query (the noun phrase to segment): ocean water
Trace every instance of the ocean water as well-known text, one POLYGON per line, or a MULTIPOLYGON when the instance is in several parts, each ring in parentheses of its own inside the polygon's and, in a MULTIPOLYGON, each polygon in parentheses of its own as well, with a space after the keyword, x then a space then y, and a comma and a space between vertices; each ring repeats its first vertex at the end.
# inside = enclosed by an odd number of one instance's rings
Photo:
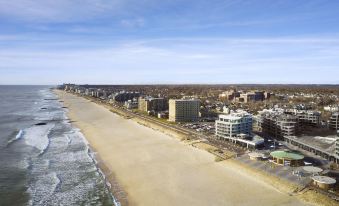
POLYGON ((105 179, 97 168, 91 152, 84 137, 78 129, 72 127, 69 120, 66 115, 66 108, 62 108, 62 104, 47 86, 0 86, 0 205, 105 205, 113 205, 112 197, 107 186, 105 179))

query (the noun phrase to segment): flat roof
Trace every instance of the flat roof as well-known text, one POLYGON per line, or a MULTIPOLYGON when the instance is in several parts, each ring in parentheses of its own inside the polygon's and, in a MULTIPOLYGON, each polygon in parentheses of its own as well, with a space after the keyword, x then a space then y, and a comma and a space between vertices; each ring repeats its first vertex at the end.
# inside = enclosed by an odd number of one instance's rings
POLYGON ((289 151, 274 151, 270 153, 271 156, 276 158, 283 159, 297 160, 301 160, 305 157, 303 155, 289 151))
POLYGON ((319 173, 323 171, 324 170, 318 167, 310 166, 304 166, 303 169, 304 170, 307 172, 312 173, 319 173))
POLYGON ((301 136, 297 137, 293 136, 288 136, 284 138, 287 138, 293 140, 308 146, 319 150, 330 154, 334 154, 335 148, 336 135, 331 135, 329 136, 324 137, 318 136, 301 136))
POLYGON ((336 182, 337 181, 333 178, 325 176, 315 176, 311 178, 316 182, 324 184, 335 184, 336 182))
POLYGON ((248 154, 250 157, 260 158, 264 158, 266 156, 262 153, 256 152, 252 152, 248 154))

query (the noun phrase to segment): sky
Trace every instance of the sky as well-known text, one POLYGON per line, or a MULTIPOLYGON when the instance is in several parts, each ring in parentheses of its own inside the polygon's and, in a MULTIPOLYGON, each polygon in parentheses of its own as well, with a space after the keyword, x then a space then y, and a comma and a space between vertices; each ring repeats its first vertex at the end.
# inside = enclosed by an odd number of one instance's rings
POLYGON ((6 0, 0 0, 0 84, 47 84, 52 85, 64 83, 89 84, 232 84, 240 83, 281 84, 291 83, 296 84, 339 84, 339 1, 335 0, 157 0, 6 0))

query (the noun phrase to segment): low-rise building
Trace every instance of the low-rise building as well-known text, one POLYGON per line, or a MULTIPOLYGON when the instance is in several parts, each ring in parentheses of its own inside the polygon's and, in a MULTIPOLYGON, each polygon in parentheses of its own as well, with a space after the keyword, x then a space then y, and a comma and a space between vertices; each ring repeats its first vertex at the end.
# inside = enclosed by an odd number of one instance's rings
POLYGON ((288 114, 282 113, 284 112, 280 110, 274 111, 276 110, 265 110, 260 113, 263 119, 262 122, 262 131, 264 135, 273 138, 283 140, 285 135, 286 136, 294 136, 297 134, 298 126, 298 120, 296 116, 288 114))
POLYGON ((164 98, 143 97, 139 97, 138 101, 139 103, 138 109, 141 111, 145 112, 152 111, 158 112, 160 111, 164 111, 168 109, 168 101, 164 98))
POLYGON ((127 109, 134 109, 138 108, 138 102, 137 101, 129 100, 125 102, 124 105, 127 109))
POLYGON ((301 110, 294 109, 290 110, 286 110, 285 113, 295 115, 297 118, 299 126, 303 126, 307 125, 312 126, 317 126, 321 123, 320 122, 321 113, 317 111, 307 110, 301 110))
POLYGON ((298 122, 300 126, 303 125, 308 125, 317 126, 321 123, 320 122, 321 113, 316 111, 298 111, 297 110, 296 115, 298 119, 298 122))
POLYGON ((113 100, 116 102, 124 103, 126 101, 134 99, 132 98, 137 98, 141 95, 140 94, 139 92, 129 92, 121 91, 123 92, 116 93, 112 95, 113 100))
POLYGON ((234 90, 229 90, 224 92, 219 95, 219 98, 224 100, 240 102, 249 103, 247 102, 263 101, 270 98, 270 93, 269 93, 265 91, 256 91, 258 90, 251 91, 245 92, 247 91, 237 91, 233 89, 234 90))
POLYGON ((332 105, 328 106, 325 106, 324 109, 325 111, 334 112, 338 112, 339 110, 339 105, 332 105))
POLYGON ((337 145, 338 139, 338 137, 332 135, 330 136, 323 137, 319 136, 285 136, 284 139, 287 143, 297 147, 303 150, 310 152, 314 154, 330 161, 336 162, 338 165, 339 161, 339 155, 338 153, 339 149, 337 145))

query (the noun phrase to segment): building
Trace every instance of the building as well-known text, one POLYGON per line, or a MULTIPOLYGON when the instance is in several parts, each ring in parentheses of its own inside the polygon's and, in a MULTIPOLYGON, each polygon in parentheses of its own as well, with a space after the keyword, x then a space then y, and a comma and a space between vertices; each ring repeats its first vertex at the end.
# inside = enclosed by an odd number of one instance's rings
POLYGON ((74 91, 74 90, 76 86, 75 84, 63 84, 64 90, 67 91, 74 91))
POLYGON ((337 130, 337 134, 335 146, 335 155, 338 161, 339 164, 339 130, 337 130))
POLYGON ((166 99, 162 98, 144 97, 139 97, 138 101, 139 103, 138 108, 139 110, 144 112, 153 111, 157 112, 162 111, 164 111, 168 109, 168 102, 166 99))
POLYGON ((300 154, 290 151, 274 151, 270 153, 270 154, 273 160, 273 162, 279 165, 290 166, 295 167, 304 165, 303 159, 304 161, 304 156, 300 154))
POLYGON ((324 109, 325 111, 334 112, 338 112, 339 110, 339 105, 332 105, 328 106, 325 106, 324 109))
POLYGON ((123 92, 116 93, 112 95, 113 100, 116 102, 124 103, 126 101, 134 99, 132 98, 137 98, 141 95, 140 94, 139 92, 127 92, 121 91, 123 92))
POLYGON ((285 136, 284 139, 286 143, 290 144, 290 145, 309 152, 321 157, 327 160, 334 162, 338 164, 339 162, 339 157, 338 153, 339 149, 337 145, 338 140, 337 136, 330 135, 330 136, 323 137, 319 136, 285 136))
POLYGON ((169 102, 169 121, 178 122, 186 122, 197 121, 199 120, 200 104, 200 100, 194 99, 170 99, 169 102))
POLYGON ((332 114, 329 121, 329 125, 330 129, 332 129, 339 130, 339 112, 334 112, 336 113, 332 113, 332 114))
POLYGON ((244 111, 239 111, 229 114, 223 114, 219 115, 218 119, 215 123, 216 133, 216 138, 223 140, 228 140, 241 145, 248 147, 257 147, 265 142, 262 138, 256 135, 252 136, 252 115, 244 111))
POLYGON ((234 90, 229 90, 224 92, 219 95, 219 98, 225 100, 230 101, 243 102, 245 103, 259 101, 263 101, 270 98, 270 93, 263 91, 250 91, 246 92, 242 91, 237 91, 233 89, 234 90))
POLYGON ((300 126, 305 125, 318 126, 320 123, 320 119, 321 113, 316 111, 298 111, 297 110, 296 115, 298 119, 298 122, 300 126))
POLYGON ((129 100, 125 102, 124 105, 127 109, 134 109, 138 108, 138 102, 137 101, 129 100))
POLYGON ((244 111, 238 111, 240 112, 235 112, 227 115, 221 114, 218 119, 215 123, 216 129, 216 136, 219 138, 235 138, 239 136, 240 134, 244 134, 248 136, 250 136, 252 131, 252 115, 244 111))
POLYGON ((313 185, 322 189, 327 190, 333 187, 336 183, 336 179, 330 177, 324 176, 313 176, 312 178, 313 182, 313 185))
POLYGON ((284 114, 283 111, 279 110, 265 110, 260 113, 262 117, 262 131, 265 136, 276 139, 283 140, 285 136, 294 136, 297 134, 298 126, 298 120, 296 116, 288 114, 284 114))
POLYGON ((86 89, 85 90, 85 94, 86 96, 90 96, 94 90, 95 89, 88 88, 86 89))
POLYGON ((220 99, 224 99, 230 101, 231 101, 238 97, 240 97, 240 92, 237 91, 233 89, 234 90, 229 90, 221 93, 220 95, 219 93, 219 97, 220 99))
POLYGON ((265 95, 264 93, 266 92, 260 91, 249 91, 251 92, 241 93, 239 98, 238 101, 240 102, 249 103, 247 102, 263 101, 265 100, 265 95))
POLYGON ((293 109, 289 110, 286 110, 285 113, 288 114, 294 115, 297 117, 298 121, 298 126, 307 126, 305 125, 312 126, 317 126, 321 123, 320 122, 321 113, 316 111, 308 110, 304 110, 293 109))
POLYGON ((262 127, 263 117, 260 115, 256 115, 252 116, 252 130, 258 132, 262 132, 262 127))

